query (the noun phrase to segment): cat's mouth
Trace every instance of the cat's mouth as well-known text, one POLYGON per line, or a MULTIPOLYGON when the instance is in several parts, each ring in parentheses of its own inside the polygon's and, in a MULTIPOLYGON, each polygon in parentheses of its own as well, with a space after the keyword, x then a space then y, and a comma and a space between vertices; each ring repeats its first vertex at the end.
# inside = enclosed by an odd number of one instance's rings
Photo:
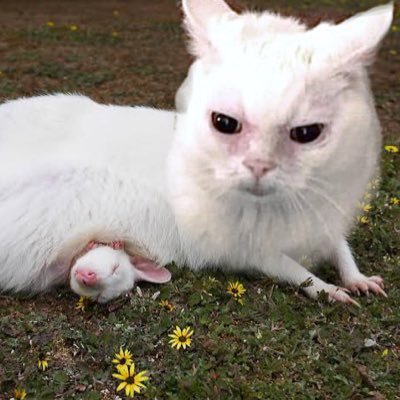
POLYGON ((276 191, 276 187, 272 186, 266 186, 268 187, 263 186, 258 182, 257 182, 252 185, 247 185, 240 188, 243 191, 253 196, 258 197, 263 197, 271 195, 275 193, 276 191))

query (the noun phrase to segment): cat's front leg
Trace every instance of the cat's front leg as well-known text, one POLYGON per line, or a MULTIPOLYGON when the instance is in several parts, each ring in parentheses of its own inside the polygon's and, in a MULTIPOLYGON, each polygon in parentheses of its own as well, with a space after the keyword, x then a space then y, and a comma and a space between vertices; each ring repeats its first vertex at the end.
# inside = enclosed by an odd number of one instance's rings
POLYGON ((356 264, 349 245, 345 239, 343 238, 338 244, 335 250, 334 258, 342 281, 345 287, 345 288, 358 295, 361 293, 368 295, 370 292, 387 297, 387 295, 384 290, 384 286, 383 279, 379 276, 372 276, 370 277, 366 276, 360 272, 356 264))
POLYGON ((347 289, 341 288, 325 282, 316 276, 287 255, 281 254, 276 262, 267 264, 269 265, 261 270, 268 275, 279 280, 280 281, 289 283, 300 288, 310 297, 316 299, 321 292, 327 293, 330 300, 337 301, 349 304, 359 305, 356 301, 351 298, 347 289))

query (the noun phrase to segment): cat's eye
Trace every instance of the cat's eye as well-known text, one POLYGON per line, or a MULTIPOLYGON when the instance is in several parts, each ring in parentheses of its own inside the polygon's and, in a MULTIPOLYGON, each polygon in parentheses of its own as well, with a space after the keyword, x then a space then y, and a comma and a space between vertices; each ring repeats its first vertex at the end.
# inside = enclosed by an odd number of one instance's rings
POLYGON ((234 134, 239 133, 242 129, 242 125, 239 121, 234 118, 227 115, 221 113, 213 112, 211 116, 212 123, 215 129, 221 133, 226 134, 234 134))
POLYGON ((290 131, 290 138, 294 141, 302 144, 311 142, 317 139, 323 131, 324 124, 319 123, 314 124, 292 128, 290 131))

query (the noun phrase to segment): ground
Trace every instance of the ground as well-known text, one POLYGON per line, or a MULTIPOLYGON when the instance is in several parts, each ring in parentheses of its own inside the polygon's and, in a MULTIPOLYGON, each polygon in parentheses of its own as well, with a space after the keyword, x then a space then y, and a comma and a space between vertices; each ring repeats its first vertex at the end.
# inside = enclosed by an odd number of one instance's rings
MULTIPOLYGON (((360 268, 368 274, 381 274, 385 279, 388 298, 360 297, 361 308, 328 303, 323 299, 312 301, 290 286, 277 285, 261 276, 236 276, 210 271, 197 274, 172 265, 174 280, 164 286, 142 285, 139 290, 108 305, 88 304, 83 311, 76 309, 77 296, 65 289, 29 299, 0 295, 0 399, 11 399, 17 386, 26 389, 28 399, 115 399, 118 382, 111 374, 116 370, 111 362, 120 347, 131 350, 137 371, 147 370, 150 377, 138 399, 400 399, 400 305, 399 206, 394 199, 400 197, 399 177, 400 155, 383 150, 382 159, 383 180, 365 220, 357 225, 350 239, 360 268), (168 343, 169 337, 176 325, 194 328, 191 347, 185 350, 172 349, 168 343), (229 281, 240 281, 247 290, 240 305, 226 290, 229 281), (37 361, 42 355, 50 364, 45 371, 38 370, 37 361), (169 300, 175 308, 169 312, 159 305, 159 300, 169 300)), ((175 90, 183 79, 190 61, 184 46, 185 39, 180 26, 180 14, 175 1, 167 0, 99 0, 93 1, 63 0, 2 0, 0 17, 0 96, 1 100, 52 92, 81 92, 101 102, 131 105, 142 104, 172 108, 175 90)), ((384 144, 399 146, 400 118, 400 20, 398 14, 391 32, 385 40, 371 75, 378 110, 383 126, 384 144)), ((378 1, 247 0, 233 2, 237 10, 249 6, 297 15, 312 24, 324 18, 339 20, 355 12, 376 5, 378 1)), ((330 282, 338 282, 335 274, 327 264, 321 274, 330 282)))

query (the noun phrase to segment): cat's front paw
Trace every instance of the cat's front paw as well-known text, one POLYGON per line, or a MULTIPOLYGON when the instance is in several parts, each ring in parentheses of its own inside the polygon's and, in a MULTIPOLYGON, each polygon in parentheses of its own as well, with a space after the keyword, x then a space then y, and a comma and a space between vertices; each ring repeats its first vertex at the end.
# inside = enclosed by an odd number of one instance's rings
POLYGON ((350 292, 348 289, 339 287, 331 284, 328 284, 322 281, 320 281, 315 283, 317 284, 312 284, 307 287, 303 287, 303 289, 310 297, 315 298, 319 298, 321 294, 325 294, 330 302, 339 302, 354 305, 360 307, 360 304, 356 301, 350 296, 350 292))
POLYGON ((345 288, 357 295, 363 294, 367 295, 371 292, 377 295, 382 295, 387 298, 387 294, 384 290, 384 284, 383 279, 379 276, 374 276, 368 277, 360 273, 355 277, 350 278, 345 280, 345 288))
POLYGON ((334 285, 328 285, 322 290, 328 295, 328 299, 333 302, 335 301, 347 304, 356 305, 354 306, 360 307, 360 304, 352 298, 349 294, 350 292, 345 288, 341 288, 334 285))

